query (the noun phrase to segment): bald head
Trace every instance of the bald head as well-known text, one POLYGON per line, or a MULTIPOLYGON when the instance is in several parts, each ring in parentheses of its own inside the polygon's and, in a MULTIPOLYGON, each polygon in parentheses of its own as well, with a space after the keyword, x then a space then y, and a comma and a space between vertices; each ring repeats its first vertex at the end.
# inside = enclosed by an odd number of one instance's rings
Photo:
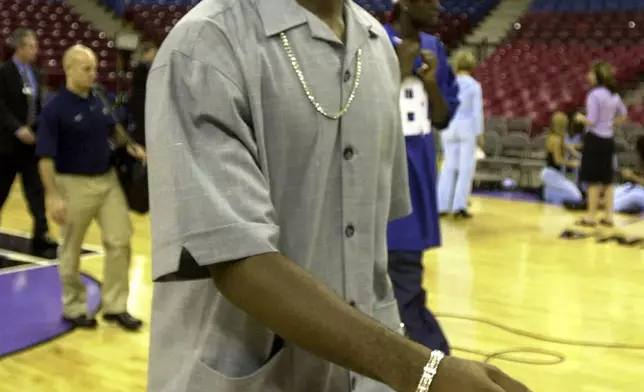
POLYGON ((89 48, 83 45, 75 45, 67 49, 63 57, 63 67, 66 77, 68 86, 80 92, 84 92, 89 90, 95 81, 97 72, 97 58, 93 51, 89 48))

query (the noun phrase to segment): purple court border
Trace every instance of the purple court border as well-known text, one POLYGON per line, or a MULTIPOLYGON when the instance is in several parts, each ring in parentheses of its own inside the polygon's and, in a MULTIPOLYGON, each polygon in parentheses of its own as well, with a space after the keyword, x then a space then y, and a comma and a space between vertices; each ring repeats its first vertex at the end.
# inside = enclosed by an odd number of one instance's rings
POLYGON ((499 190, 474 190, 471 195, 475 196, 499 199, 520 201, 533 202, 541 204, 549 204, 539 199, 537 195, 529 193, 517 191, 499 190))
MULTIPOLYGON (((546 205, 559 206, 556 204, 547 202, 541 199, 535 194, 521 191, 501 190, 474 190, 472 193, 473 196, 498 199, 527 202, 546 205)), ((639 215, 633 215, 633 217, 619 226, 623 227, 628 226, 644 220, 644 213, 639 215)))
MULTIPOLYGON (((0 331, 0 360, 10 355, 22 352, 48 342, 72 331, 74 327, 62 320, 61 288, 56 265, 32 266, 22 269, 18 268, 13 271, 8 271, 0 275, 0 331)), ((92 315, 100 309, 100 283, 92 277, 86 274, 82 274, 82 279, 87 289, 88 308, 92 315)))
MULTIPOLYGON (((73 327, 62 320, 61 290, 56 265, 34 266, 8 271, 0 275, 0 320, 4 320, 0 325, 0 360, 10 355, 22 352, 31 349, 60 337, 72 331, 73 327)), ((542 200, 535 194, 520 191, 500 190, 474 190, 473 195, 479 197, 555 205, 542 200)), ((88 290, 88 299, 89 311, 93 314, 100 310, 100 282, 86 274, 82 274, 82 279, 88 290)), ((624 226, 636 223, 644 220, 644 214, 627 221, 624 226)))

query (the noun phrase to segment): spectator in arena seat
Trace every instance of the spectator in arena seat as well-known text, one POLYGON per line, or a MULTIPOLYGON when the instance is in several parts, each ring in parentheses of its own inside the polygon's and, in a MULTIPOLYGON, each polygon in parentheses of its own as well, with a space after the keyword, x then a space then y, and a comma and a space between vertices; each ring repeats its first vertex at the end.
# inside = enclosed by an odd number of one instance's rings
MULTIPOLYGON (((125 130, 118 124, 92 90, 97 71, 97 59, 91 49, 81 45, 75 45, 68 49, 63 56, 63 66, 67 85, 44 107, 39 125, 36 152, 41 158, 39 165, 46 193, 47 204, 54 220, 62 227, 63 237, 58 268, 62 286, 63 319, 75 327, 92 328, 98 326, 94 316, 87 313, 86 290, 80 275, 80 252, 87 230, 95 218, 100 226, 105 251, 104 280, 102 288, 102 303, 103 317, 106 321, 116 323, 126 330, 138 330, 142 323, 127 312, 127 302, 129 294, 129 270, 131 255, 130 243, 132 231, 128 207, 115 170, 111 163, 111 139, 118 144, 126 144, 125 130)), ((145 152, 138 144, 127 144, 127 151, 139 159, 145 159, 145 152)))
POLYGON ((55 258, 57 243, 49 237, 49 229, 47 220, 43 186, 38 170, 38 159, 35 154, 36 130, 44 91, 41 74, 34 66, 38 53, 38 42, 35 32, 29 29, 19 28, 10 36, 10 43, 14 50, 13 58, 0 66, 0 212, 5 202, 17 174, 21 175, 23 190, 29 209, 34 220, 33 232, 31 244, 32 253, 49 258, 55 258))
POLYGON ((441 215, 451 213, 457 218, 471 218, 472 216, 467 209, 476 167, 476 148, 483 145, 484 118, 482 89, 480 83, 471 76, 476 66, 476 59, 470 51, 460 50, 454 57, 454 66, 457 76, 460 104, 452 121, 446 130, 440 134, 444 153, 444 158, 440 173, 438 184, 438 208, 441 215))
POLYGON ((436 186, 437 164, 435 140, 432 134, 432 127, 441 131, 449 125, 459 105, 458 95, 459 91, 455 76, 449 63, 444 45, 439 39, 423 31, 437 22, 440 11, 439 1, 415 1, 403 0, 394 5, 390 24, 385 26, 398 55, 401 69, 402 83, 400 95, 400 105, 402 128, 405 139, 409 180, 412 204, 412 214, 389 223, 387 231, 389 256, 388 268, 403 323, 410 338, 429 347, 438 347, 446 353, 450 352, 449 343, 437 320, 427 307, 426 293, 423 287, 424 271, 422 260, 424 251, 441 246, 441 238, 436 186))
MULTIPOLYGON (((526 388, 491 366, 455 358, 401 336, 400 319, 387 270, 386 222, 411 213, 404 139, 399 114, 400 72, 398 59, 382 25, 351 0, 203 0, 176 24, 160 48, 149 75, 146 114, 151 203, 153 300, 147 391, 197 392, 202 391, 253 392, 425 392, 429 383, 431 392, 526 392, 526 388)), ((435 110, 438 122, 448 122, 447 104, 435 110)), ((434 62, 423 70, 429 78, 436 70, 434 62)), ((430 92, 439 97, 438 87, 430 92)))
POLYGON ((541 175, 543 186, 543 198, 546 202, 560 204, 564 202, 569 203, 580 203, 583 199, 582 194, 577 185, 566 176, 566 170, 570 168, 574 169, 579 167, 579 153, 572 147, 566 144, 565 137, 569 123, 569 118, 564 112, 556 112, 552 117, 551 125, 546 140, 546 167, 542 170, 541 175), (566 152, 575 158, 569 159, 565 158, 566 152))
POLYGON ((145 138, 145 110, 146 84, 149 70, 157 52, 157 46, 152 42, 144 42, 140 48, 140 58, 138 63, 133 72, 131 87, 131 91, 127 106, 130 117, 134 127, 132 135, 136 142, 144 146, 146 145, 145 138))
POLYGON ((584 150, 581 161, 580 181, 587 186, 587 215, 577 223, 582 226, 594 227, 597 223, 596 216, 599 209, 601 195, 604 194, 604 216, 598 223, 610 227, 614 226, 613 217, 613 181, 615 146, 613 125, 626 120, 627 110, 618 93, 616 83, 611 66, 607 63, 602 61, 593 64, 587 76, 592 88, 587 96, 586 105, 586 115, 578 113, 575 118, 586 126, 583 146, 584 150))

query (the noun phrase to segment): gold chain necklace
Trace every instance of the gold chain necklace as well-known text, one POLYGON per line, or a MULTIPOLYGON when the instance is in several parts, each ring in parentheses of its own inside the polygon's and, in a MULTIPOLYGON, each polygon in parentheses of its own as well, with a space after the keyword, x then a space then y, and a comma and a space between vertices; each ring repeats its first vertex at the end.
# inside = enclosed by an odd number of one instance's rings
POLYGON ((362 50, 358 48, 356 56, 356 74, 353 87, 346 103, 337 114, 329 114, 315 98, 309 88, 297 59, 293 52, 286 34, 283 31, 280 36, 287 55, 306 95, 317 111, 326 117, 334 120, 338 119, 347 113, 354 99, 360 82, 362 71, 362 64, 361 60, 362 50))

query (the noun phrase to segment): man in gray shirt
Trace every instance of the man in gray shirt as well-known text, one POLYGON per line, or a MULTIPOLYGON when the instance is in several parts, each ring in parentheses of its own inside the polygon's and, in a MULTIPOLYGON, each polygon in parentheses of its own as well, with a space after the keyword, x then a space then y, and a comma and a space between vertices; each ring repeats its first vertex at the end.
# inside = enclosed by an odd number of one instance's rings
POLYGON ((146 113, 150 181, 154 292, 148 388, 150 392, 335 392, 425 391, 419 387, 420 378, 431 381, 431 392, 528 391, 494 367, 446 356, 432 381, 432 359, 436 353, 401 336, 400 321, 387 271, 386 222, 410 212, 404 144, 398 105, 400 74, 397 57, 382 26, 349 0, 204 0, 179 22, 162 45, 149 74, 146 113))

